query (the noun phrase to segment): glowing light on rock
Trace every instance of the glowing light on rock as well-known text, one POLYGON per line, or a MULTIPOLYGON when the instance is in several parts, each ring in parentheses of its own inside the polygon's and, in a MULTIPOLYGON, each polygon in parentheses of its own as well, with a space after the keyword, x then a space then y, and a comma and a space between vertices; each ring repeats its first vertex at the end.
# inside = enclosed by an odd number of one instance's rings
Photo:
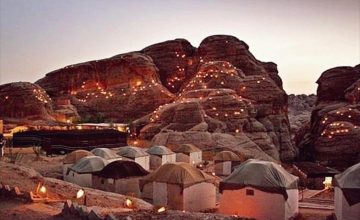
POLYGON ((125 201, 125 206, 129 208, 132 208, 133 204, 132 199, 131 201, 128 197, 125 201))
POLYGON ((39 190, 39 191, 44 194, 48 191, 47 190, 45 186, 41 186, 39 190))
POLYGON ((157 212, 160 213, 166 211, 166 208, 164 207, 162 207, 158 209, 157 212))
POLYGON ((332 184, 332 177, 325 177, 325 180, 323 181, 324 187, 324 189, 328 189, 331 188, 332 184))
POLYGON ((78 190, 78 192, 76 193, 76 197, 77 199, 81 198, 85 195, 85 191, 82 189, 78 190))

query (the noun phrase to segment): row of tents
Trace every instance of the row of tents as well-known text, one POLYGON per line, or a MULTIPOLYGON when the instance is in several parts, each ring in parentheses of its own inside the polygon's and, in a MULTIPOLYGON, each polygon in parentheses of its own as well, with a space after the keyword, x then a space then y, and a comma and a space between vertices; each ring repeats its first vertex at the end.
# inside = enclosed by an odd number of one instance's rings
MULTIPOLYGON (((92 153, 86 152, 69 154, 64 160, 64 166, 69 162, 77 160, 72 166, 68 166, 66 177, 79 184, 79 180, 83 179, 83 175, 87 175, 87 182, 91 183, 91 187, 122 194, 140 197, 158 206, 165 206, 170 209, 193 211, 202 211, 216 208, 217 190, 216 178, 196 168, 190 159, 185 162, 163 162, 154 172, 150 173, 141 165, 134 160, 131 155, 116 152, 117 158, 112 157, 113 151, 107 152, 100 149, 92 153)), ((221 181, 218 189, 221 194, 219 200, 218 212, 223 214, 236 215, 258 219, 288 219, 298 214, 298 177, 291 175, 282 166, 275 163, 251 159, 244 162, 234 153, 227 151, 216 154, 214 158, 215 170, 222 175, 231 174, 221 181)), ((335 177, 335 212, 338 219, 358 219, 360 206, 359 195, 360 185, 359 181, 360 163, 335 177)), ((171 153, 163 147, 148 149, 146 153, 159 154, 164 151, 171 153)))
POLYGON ((82 150, 77 150, 70 153, 65 157, 63 161, 64 167, 64 177, 66 171, 68 167, 72 166, 78 160, 85 156, 98 156, 107 160, 115 159, 120 158, 126 158, 134 161, 141 165, 145 170, 154 170, 166 163, 177 162, 183 162, 190 163, 196 165, 202 163, 202 151, 194 145, 190 144, 185 144, 179 146, 173 150, 171 150, 164 146, 152 146, 151 148, 147 149, 131 146, 110 149, 106 148, 96 148, 90 151, 82 150))

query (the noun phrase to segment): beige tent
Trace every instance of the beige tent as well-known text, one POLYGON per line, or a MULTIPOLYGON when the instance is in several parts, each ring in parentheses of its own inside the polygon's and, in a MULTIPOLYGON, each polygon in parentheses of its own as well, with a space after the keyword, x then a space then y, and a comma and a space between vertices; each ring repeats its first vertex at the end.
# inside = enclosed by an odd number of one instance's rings
POLYGON ((342 173, 335 176, 334 182, 335 188, 335 215, 338 220, 358 220, 360 216, 360 162, 359 164, 354 165, 346 170, 342 173))
POLYGON ((277 220, 286 220, 294 216, 298 213, 298 178, 290 174, 278 164, 271 162, 256 160, 248 160, 237 167, 236 167, 232 174, 220 182, 219 190, 221 193, 221 197, 219 203, 219 212, 224 214, 237 215, 249 218, 254 218, 260 220, 276 219, 277 220))
POLYGON ((142 196, 144 199, 152 201, 153 205, 165 206, 171 209, 191 211, 200 211, 215 208, 216 202, 216 188, 213 183, 214 177, 204 173, 188 163, 167 163, 152 173, 140 180, 140 188, 142 191, 142 196))
POLYGON ((241 160, 239 156, 234 153, 230 151, 222 151, 218 153, 217 153, 214 158, 215 170, 215 174, 219 176, 223 176, 230 175, 234 167, 240 164, 241 162, 241 160))
POLYGON ((147 153, 150 154, 150 169, 154 170, 158 168, 166 163, 172 163, 176 162, 176 154, 168 148, 167 148, 164 146, 153 146, 147 150, 147 153))
POLYGON ((74 183, 84 187, 92 187, 92 173, 102 170, 108 162, 108 161, 103 158, 96 156, 88 156, 82 158, 70 167, 68 169, 64 179, 66 181, 74 183))
POLYGON ((95 155, 103 158, 108 160, 109 159, 119 158, 120 156, 114 151, 108 148, 96 148, 90 151, 95 155))
POLYGON ((133 196, 140 197, 139 178, 144 176, 149 173, 144 169, 137 163, 133 161, 121 160, 116 160, 106 165, 101 171, 93 173, 92 184, 93 188, 100 189, 106 191, 114 192, 119 193, 125 195, 129 195, 133 196))
POLYGON ((149 170, 150 166, 150 157, 148 153, 142 148, 131 146, 128 146, 124 147, 116 148, 117 154, 123 157, 133 160, 142 166, 145 170, 149 170))
POLYGON ((184 144, 177 147, 173 150, 176 154, 176 161, 179 162, 183 162, 190 163, 194 165, 196 165, 200 163, 202 163, 202 151, 194 145, 192 144, 184 144))
POLYGON ((68 168, 74 164, 76 162, 82 158, 88 156, 94 156, 94 154, 88 151, 84 150, 78 150, 74 151, 70 152, 72 153, 67 154, 63 160, 63 178, 65 178, 68 168))

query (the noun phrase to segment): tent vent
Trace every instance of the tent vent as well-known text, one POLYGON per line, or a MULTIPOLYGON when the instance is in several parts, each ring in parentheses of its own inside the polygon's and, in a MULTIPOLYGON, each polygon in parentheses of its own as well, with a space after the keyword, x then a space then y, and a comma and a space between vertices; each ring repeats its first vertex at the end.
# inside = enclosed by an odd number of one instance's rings
POLYGON ((254 196, 254 190, 250 189, 246 189, 246 195, 249 196, 254 196))

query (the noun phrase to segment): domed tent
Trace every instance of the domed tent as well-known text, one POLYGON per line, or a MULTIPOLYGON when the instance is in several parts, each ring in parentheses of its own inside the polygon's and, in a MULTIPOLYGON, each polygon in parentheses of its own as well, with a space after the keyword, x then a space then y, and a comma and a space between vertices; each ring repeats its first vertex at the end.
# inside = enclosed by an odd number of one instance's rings
POLYGON ((233 169, 233 168, 241 163, 241 161, 240 157, 233 152, 229 151, 221 151, 214 156, 215 172, 216 175, 221 176, 230 175, 233 169))
POLYGON ((143 149, 138 147, 131 146, 127 146, 125 147, 121 147, 116 149, 118 155, 132 160, 136 162, 142 166, 145 170, 149 170, 150 162, 150 157, 148 153, 143 149))
POLYGON ((335 215, 338 220, 355 220, 359 219, 360 213, 360 163, 357 164, 350 167, 342 173, 335 175, 334 181, 335 191, 335 215))
POLYGON ((193 211, 198 211, 215 208, 216 202, 216 188, 213 182, 215 178, 199 170, 188 163, 166 163, 154 172, 140 180, 140 188, 142 192, 142 197, 145 199, 152 200, 154 205, 166 206, 171 209, 193 211))
POLYGON ((120 160, 116 160, 110 163, 109 163, 100 171, 93 173, 93 179, 92 177, 93 184, 93 188, 101 189, 101 190, 119 193, 125 195, 130 195, 139 197, 140 195, 139 182, 139 178, 144 176, 150 173, 144 169, 137 163, 133 161, 120 160))
POLYGON ((66 181, 67 181, 86 187, 92 187, 92 173, 102 170, 108 162, 103 158, 96 156, 88 156, 82 158, 70 167, 68 169, 66 176, 66 181))
POLYGON ((147 150, 147 153, 150 154, 150 169, 152 169, 153 170, 158 168, 166 163, 172 163, 176 162, 176 154, 168 148, 164 146, 153 146, 147 150))
POLYGON ((88 156, 94 156, 94 154, 88 151, 84 150, 77 150, 75 151, 71 151, 73 152, 69 153, 64 157, 63 162, 63 177, 65 181, 65 178, 68 168, 74 164, 76 162, 82 158, 88 156))
POLYGON ((119 158, 120 156, 114 151, 108 148, 96 148, 90 151, 95 155, 103 158, 108 160, 109 159, 119 158))
POLYGON ((194 165, 198 164, 202 162, 202 151, 194 145, 192 144, 183 144, 177 147, 173 150, 176 154, 176 161, 179 162, 183 162, 190 163, 194 165))
POLYGON ((279 165, 271 162, 256 160, 247 160, 247 161, 236 167, 232 174, 220 182, 219 190, 221 194, 219 205, 219 212, 225 214, 235 214, 240 216, 262 220, 272 219, 283 220, 291 218, 298 213, 298 177, 292 175, 279 165))

